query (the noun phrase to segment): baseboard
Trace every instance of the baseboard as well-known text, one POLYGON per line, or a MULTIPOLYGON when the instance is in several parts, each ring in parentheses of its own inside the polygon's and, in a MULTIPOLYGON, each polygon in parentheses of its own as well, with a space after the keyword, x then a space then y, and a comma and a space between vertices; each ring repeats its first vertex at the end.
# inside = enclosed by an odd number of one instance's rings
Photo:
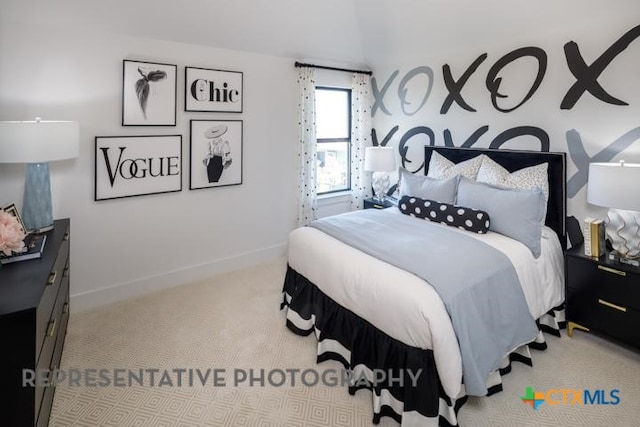
POLYGON ((213 262, 188 267, 154 276, 145 277, 131 282, 118 284, 97 290, 78 293, 70 295, 72 311, 77 312, 83 311, 160 290, 200 281, 220 274, 253 266, 285 256, 286 252, 286 243, 263 249, 213 261, 213 262))

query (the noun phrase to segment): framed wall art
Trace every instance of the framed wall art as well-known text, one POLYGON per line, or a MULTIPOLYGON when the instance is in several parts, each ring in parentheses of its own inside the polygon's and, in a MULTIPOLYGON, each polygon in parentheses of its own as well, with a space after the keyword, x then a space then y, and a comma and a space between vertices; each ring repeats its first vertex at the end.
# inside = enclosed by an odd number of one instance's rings
POLYGON ((95 136, 95 201, 145 195, 182 191, 182 135, 167 135, 165 136, 95 136))
POLYGON ((243 112, 243 72, 228 71, 190 67, 185 67, 185 111, 200 112, 243 112))
POLYGON ((176 79, 177 69, 176 65, 127 60, 123 60, 123 67, 122 126, 176 126, 176 106, 177 86, 176 79))
POLYGON ((191 120, 190 125, 190 190, 242 184, 242 162, 243 126, 241 120, 191 120))

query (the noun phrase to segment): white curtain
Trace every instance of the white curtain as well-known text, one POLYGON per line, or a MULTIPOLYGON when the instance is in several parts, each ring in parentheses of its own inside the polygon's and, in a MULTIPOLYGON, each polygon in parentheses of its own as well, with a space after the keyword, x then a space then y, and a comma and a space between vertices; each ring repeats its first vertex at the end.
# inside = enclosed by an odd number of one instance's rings
POLYGON ((370 76, 360 73, 353 73, 352 82, 352 124, 351 147, 351 210, 361 209, 363 204, 363 200, 371 196, 369 181, 364 168, 364 155, 365 147, 371 145, 371 116, 372 100, 370 86, 370 76))
POLYGON ((299 145, 298 154, 299 160, 298 183, 298 226, 304 226, 317 218, 317 201, 316 182, 317 160, 315 111, 315 69, 311 67, 300 67, 298 76, 299 92, 299 145))

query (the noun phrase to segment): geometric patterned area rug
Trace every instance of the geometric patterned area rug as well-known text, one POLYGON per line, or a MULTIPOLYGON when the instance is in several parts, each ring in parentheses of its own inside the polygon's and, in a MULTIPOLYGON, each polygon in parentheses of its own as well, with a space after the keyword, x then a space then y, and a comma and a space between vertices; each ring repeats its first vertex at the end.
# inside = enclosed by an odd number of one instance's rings
MULTIPOLYGON (((343 365, 333 361, 315 364, 316 342, 313 336, 299 337, 285 327, 284 313, 279 310, 286 260, 279 259, 270 263, 214 277, 206 281, 165 290, 84 312, 71 314, 61 365, 63 371, 82 376, 77 382, 63 381, 56 388, 50 426, 112 427, 285 426, 372 426, 372 394, 364 389, 350 397, 346 386, 331 385, 331 372, 339 372, 343 365), (307 375, 307 384, 301 384, 300 373, 313 369, 320 377, 325 373, 327 380, 313 385, 313 375, 307 375), (139 374, 142 369, 143 381, 128 383, 128 373, 139 374), (164 371, 171 372, 171 377, 160 377, 164 371)), ((548 348, 545 352, 532 351, 534 368, 513 362, 511 373, 503 377, 503 392, 489 397, 470 399, 459 412, 460 426, 639 426, 640 402, 640 353, 580 331, 569 339, 564 332, 562 338, 547 336, 548 348), (540 404, 536 410, 520 400, 529 386, 535 393, 556 390, 603 390, 608 399, 610 389, 617 389, 620 403, 616 405, 540 404)), ((383 417, 380 426, 398 426, 393 420, 383 417)))

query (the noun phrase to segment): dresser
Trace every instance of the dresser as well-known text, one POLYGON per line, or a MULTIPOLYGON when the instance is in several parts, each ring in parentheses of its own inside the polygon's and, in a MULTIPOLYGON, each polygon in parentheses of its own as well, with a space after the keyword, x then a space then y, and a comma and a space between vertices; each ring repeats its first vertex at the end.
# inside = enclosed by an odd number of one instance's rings
POLYGON ((581 245, 566 251, 566 315, 568 335, 572 337, 573 329, 579 329, 588 331, 592 330, 640 349, 640 278, 640 268, 609 260, 605 255, 596 258, 585 255, 581 245))
POLYGON ((0 354, 2 373, 0 377, 1 394, 0 405, 0 425, 15 427, 42 427, 48 425, 55 387, 39 385, 22 387, 23 370, 50 372, 58 368, 62 353, 69 314, 69 286, 70 222, 68 218, 54 221, 54 229, 48 233, 42 258, 11 263, 0 267, 0 335, 2 344, 0 354))

